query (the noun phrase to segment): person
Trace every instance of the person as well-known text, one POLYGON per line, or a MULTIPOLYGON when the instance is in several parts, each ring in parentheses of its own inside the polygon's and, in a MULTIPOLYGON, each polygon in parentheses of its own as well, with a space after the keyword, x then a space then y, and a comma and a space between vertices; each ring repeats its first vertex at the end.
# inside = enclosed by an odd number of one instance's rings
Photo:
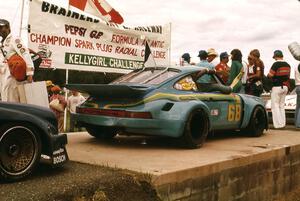
POLYGON ((61 89, 58 85, 54 85, 51 89, 52 95, 50 98, 50 102, 49 105, 51 109, 55 114, 56 117, 58 121, 58 128, 59 132, 63 132, 64 130, 64 110, 66 107, 67 103, 65 100, 64 96, 60 95, 61 89), (54 101, 57 100, 59 101, 54 101))
POLYGON ((77 106, 85 101, 85 98, 77 91, 73 90, 71 91, 72 95, 68 98, 67 103, 67 107, 70 113, 70 132, 74 132, 75 131, 75 127, 77 127, 78 131, 80 131, 80 129, 77 125, 73 115, 74 114, 76 113, 76 106, 77 106))
POLYGON ((242 85, 241 79, 244 73, 242 62, 242 54, 240 50, 238 49, 234 49, 231 51, 231 55, 232 63, 230 69, 229 77, 227 83, 229 85, 232 87, 232 92, 236 93, 240 92, 242 85))
POLYGON ((290 66, 287 62, 283 60, 283 54, 281 50, 275 50, 273 55, 273 59, 275 59, 275 61, 271 67, 271 68, 267 76, 267 77, 272 78, 273 88, 272 86, 271 95, 271 107, 273 123, 274 128, 279 129, 284 128, 286 124, 285 108, 284 107, 285 102, 285 98, 288 92, 290 80, 290 66))
POLYGON ((297 98, 295 114, 295 124, 296 128, 299 128, 300 130, 300 63, 297 68, 296 66, 295 73, 295 80, 296 90, 297 98))
POLYGON ((262 72, 261 67, 258 66, 257 57, 254 56, 250 53, 248 57, 248 61, 247 76, 247 82, 245 90, 246 94, 253 95, 258 97, 262 94, 263 90, 262 81, 262 72))
POLYGON ((260 58, 260 53, 258 49, 254 49, 250 51, 250 55, 254 57, 255 59, 255 64, 261 71, 263 76, 264 72, 264 63, 260 58))
POLYGON ((198 56, 200 58, 200 62, 196 65, 200 67, 205 67, 209 69, 209 70, 213 70, 214 68, 214 66, 210 63, 209 63, 207 59, 208 55, 208 53, 204 50, 200 50, 198 56))
POLYGON ((207 57, 207 61, 213 65, 215 67, 218 63, 216 59, 216 58, 218 55, 218 54, 215 50, 214 48, 209 48, 207 51, 208 55, 207 57))
POLYGON ((51 80, 47 80, 46 82, 46 86, 48 95, 48 99, 50 103, 50 97, 52 96, 52 92, 51 89, 54 85, 52 81, 51 80))
MULTIPOLYGON (((0 19, 0 35, 2 38, 1 44, 2 43, 1 51, 0 55, 2 56, 2 61, 0 61, 0 66, 3 66, 2 73, 2 88, 1 93, 2 101, 20 102, 20 97, 17 86, 23 83, 16 79, 13 75, 15 75, 13 71, 9 66, 8 63, 18 64, 18 61, 14 58, 20 58, 15 56, 17 55, 21 57, 25 63, 24 69, 26 72, 26 76, 27 82, 33 82, 34 67, 28 48, 26 48, 20 38, 13 37, 11 33, 10 26, 9 22, 4 19, 0 19)), ((17 72, 18 73, 21 71, 17 72)))
POLYGON ((190 62, 191 58, 189 53, 184 53, 181 57, 181 66, 186 66, 190 65, 190 62))
POLYGON ((227 52, 222 52, 220 55, 220 63, 216 65, 215 70, 216 70, 216 74, 221 78, 224 83, 227 83, 229 75, 230 68, 229 67, 227 64, 229 61, 229 56, 227 52))

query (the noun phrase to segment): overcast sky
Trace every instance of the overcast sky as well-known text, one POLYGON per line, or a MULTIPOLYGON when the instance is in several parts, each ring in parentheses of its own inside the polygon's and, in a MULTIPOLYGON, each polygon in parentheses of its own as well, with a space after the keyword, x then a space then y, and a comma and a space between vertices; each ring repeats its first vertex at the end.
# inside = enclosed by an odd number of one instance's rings
MULTIPOLYGON (((287 47, 291 42, 296 41, 300 43, 300 2, 296 0, 195 0, 111 0, 107 0, 116 10, 120 12, 124 19, 124 24, 129 26, 152 25, 172 23, 172 41, 171 58, 173 62, 178 62, 181 55, 186 52, 190 53, 193 61, 198 62, 197 53, 202 49, 215 48, 218 53, 226 50, 229 54, 232 49, 237 48, 241 50, 243 54, 243 58, 245 61, 250 50, 256 48, 261 51, 261 56, 266 65, 267 72, 273 62, 272 56, 275 49, 282 49, 286 60, 294 67, 299 63, 290 55, 287 47)), ((21 0, 0 0, 1 4, 0 11, 0 17, 8 19, 12 24, 13 28, 13 32, 17 33, 19 28, 21 0)))

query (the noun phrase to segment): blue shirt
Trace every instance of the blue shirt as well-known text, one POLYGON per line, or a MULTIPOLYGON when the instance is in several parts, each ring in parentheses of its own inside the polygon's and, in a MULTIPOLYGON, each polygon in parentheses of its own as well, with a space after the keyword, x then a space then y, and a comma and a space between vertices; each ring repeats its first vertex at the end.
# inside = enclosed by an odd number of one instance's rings
POLYGON ((205 67, 209 69, 209 70, 213 70, 214 69, 214 65, 210 63, 206 60, 202 60, 196 65, 200 67, 205 67))

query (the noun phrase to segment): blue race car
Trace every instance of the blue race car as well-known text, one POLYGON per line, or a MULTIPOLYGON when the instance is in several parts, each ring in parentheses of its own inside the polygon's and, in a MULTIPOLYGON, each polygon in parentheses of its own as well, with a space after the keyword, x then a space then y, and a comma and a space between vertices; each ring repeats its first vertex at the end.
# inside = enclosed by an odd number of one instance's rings
POLYGON ((67 143, 67 138, 66 134, 58 134, 57 124, 57 120, 53 112, 49 109, 32 105, 26 104, 9 103, 0 101, 0 161, 0 179, 15 181, 23 178, 30 174, 38 164, 43 156, 46 159, 45 162, 49 162, 54 166, 60 166, 69 160, 65 147, 67 143))
POLYGON ((90 94, 88 99, 78 107, 75 116, 79 124, 85 127, 89 134, 97 138, 107 139, 112 138, 117 134, 134 134, 166 136, 177 138, 181 138, 183 144, 188 148, 196 148, 201 146, 204 142, 209 132, 213 132, 223 130, 242 130, 242 132, 254 136, 261 136, 268 127, 268 123, 267 114, 262 99, 257 97, 241 94, 230 93, 233 86, 225 86, 214 72, 200 67, 192 66, 188 67, 150 67, 134 71, 121 77, 109 84, 71 84, 66 87, 90 94))

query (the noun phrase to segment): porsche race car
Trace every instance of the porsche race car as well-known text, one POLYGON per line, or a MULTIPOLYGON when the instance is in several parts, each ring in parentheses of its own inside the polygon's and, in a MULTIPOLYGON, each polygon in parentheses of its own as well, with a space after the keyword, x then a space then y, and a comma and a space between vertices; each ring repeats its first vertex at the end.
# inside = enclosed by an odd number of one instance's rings
POLYGON ((204 68, 193 66, 175 67, 149 67, 134 71, 121 77, 109 84, 69 84, 67 88, 89 94, 89 98, 82 104, 77 107, 75 118, 79 124, 86 128, 89 134, 97 138, 106 139, 112 138, 117 134, 122 135, 122 134, 167 136, 180 139, 183 145, 188 148, 196 148, 202 146, 209 132, 228 130, 239 130, 252 136, 261 136, 268 127, 268 119, 263 100, 261 98, 243 94, 231 93, 232 86, 224 86, 218 77, 215 73, 204 68))

